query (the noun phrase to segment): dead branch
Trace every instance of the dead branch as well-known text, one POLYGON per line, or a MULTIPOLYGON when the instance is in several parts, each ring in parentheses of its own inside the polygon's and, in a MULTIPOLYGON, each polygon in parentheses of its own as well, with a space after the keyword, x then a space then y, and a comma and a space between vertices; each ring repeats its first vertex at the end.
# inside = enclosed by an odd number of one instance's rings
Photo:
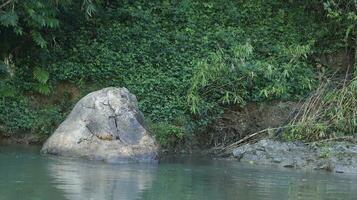
POLYGON ((221 149, 224 150, 228 150, 238 146, 238 145, 243 143, 252 138, 258 135, 269 132, 270 131, 282 129, 288 127, 292 127, 290 126, 281 126, 283 127, 269 128, 265 129, 254 133, 247 136, 221 149))

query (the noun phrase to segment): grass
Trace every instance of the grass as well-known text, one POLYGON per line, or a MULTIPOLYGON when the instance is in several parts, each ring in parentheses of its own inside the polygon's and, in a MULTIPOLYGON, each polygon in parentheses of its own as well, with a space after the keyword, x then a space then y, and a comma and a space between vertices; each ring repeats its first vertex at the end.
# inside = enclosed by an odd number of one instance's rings
POLYGON ((356 76, 350 80, 345 79, 342 81, 337 82, 329 78, 323 81, 322 82, 315 92, 310 95, 290 123, 283 135, 283 139, 290 140, 315 141, 348 136, 356 136, 357 132, 357 78, 356 76))

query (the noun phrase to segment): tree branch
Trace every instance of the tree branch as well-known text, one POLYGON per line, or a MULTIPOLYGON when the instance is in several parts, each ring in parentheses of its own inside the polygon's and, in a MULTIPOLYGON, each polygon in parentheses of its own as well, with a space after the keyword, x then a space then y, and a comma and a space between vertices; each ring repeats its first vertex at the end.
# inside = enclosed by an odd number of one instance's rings
POLYGON ((12 2, 14 0, 9 0, 0 5, 0 9, 1 9, 12 2))

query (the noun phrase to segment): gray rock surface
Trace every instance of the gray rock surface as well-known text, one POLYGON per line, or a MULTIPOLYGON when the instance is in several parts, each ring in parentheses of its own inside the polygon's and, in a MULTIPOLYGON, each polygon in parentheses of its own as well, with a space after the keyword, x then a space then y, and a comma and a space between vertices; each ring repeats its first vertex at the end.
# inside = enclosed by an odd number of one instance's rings
POLYGON ((357 145, 346 142, 329 142, 322 144, 313 143, 307 144, 296 142, 283 142, 270 139, 264 139, 254 144, 246 144, 236 148, 233 152, 234 157, 243 162, 246 162, 258 164, 271 164, 289 168, 308 169, 318 169, 330 171, 338 173, 357 173, 357 145))
POLYGON ((66 119, 57 129, 54 133, 45 143, 41 151, 44 153, 74 157, 81 157, 96 160, 102 160, 108 162, 149 161, 155 161, 157 158, 158 147, 153 137, 151 137, 145 126, 143 115, 139 110, 136 97, 125 88, 121 88, 109 87, 89 94, 82 98, 75 106, 72 111, 66 119))

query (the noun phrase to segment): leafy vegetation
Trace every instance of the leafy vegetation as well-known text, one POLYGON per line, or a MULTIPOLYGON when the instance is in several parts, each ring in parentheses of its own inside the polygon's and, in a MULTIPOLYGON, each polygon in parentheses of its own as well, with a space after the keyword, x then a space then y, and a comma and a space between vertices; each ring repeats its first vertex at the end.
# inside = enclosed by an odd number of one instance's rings
POLYGON ((348 83, 349 84, 336 86, 335 82, 329 80, 321 84, 319 88, 307 100, 288 128, 283 136, 285 139, 292 140, 314 141, 324 139, 340 137, 348 135, 355 135, 357 132, 357 78, 355 78, 348 83))
POLYGON ((191 106, 191 110, 194 114, 201 113, 207 113, 214 108, 219 108, 219 105, 232 104, 238 104, 243 105, 247 101, 261 101, 275 99, 291 99, 303 94, 312 89, 314 82, 314 74, 311 67, 307 65, 306 61, 307 55, 310 50, 309 46, 301 46, 291 47, 279 50, 280 55, 276 55, 272 58, 257 60, 253 58, 253 47, 249 44, 235 46, 226 56, 222 51, 213 54, 204 60, 199 62, 193 76, 191 88, 188 95, 188 100, 191 106))
POLYGON ((5 42, 5 48, 1 49, 1 54, 12 52, 12 48, 17 47, 18 43, 26 43, 29 38, 39 47, 44 48, 48 46, 48 41, 45 35, 48 35, 50 30, 55 29, 60 27, 59 15, 64 13, 71 6, 78 8, 80 5, 80 10, 83 10, 87 16, 91 16, 96 10, 95 3, 100 3, 100 1, 84 0, 82 2, 78 1, 64 0, 29 0, 25 1, 11 0, 0 0, 0 20, 2 39, 7 39, 11 38, 16 40, 5 42))
POLYGON ((139 103, 160 143, 168 145, 198 131, 204 131, 207 124, 220 115, 227 106, 234 105, 244 106, 248 102, 257 102, 275 100, 294 100, 307 96, 312 89, 316 88, 319 71, 319 56, 347 48, 353 64, 356 40, 356 7, 353 0, 336 2, 332 0, 313 1, 246 0, 242 1, 216 0, 202 1, 182 0, 138 1, 124 0, 103 1, 95 0, 72 1, 66 0, 55 1, 35 0, 22 1, 12 0, 0 0, 0 57, 5 62, 0 62, 0 109, 0 132, 8 134, 27 132, 49 134, 71 108, 76 100, 63 97, 56 98, 60 85, 67 83, 80 90, 82 95, 91 90, 109 86, 117 86, 126 87, 138 97, 139 103), (57 99, 43 104, 42 99, 57 99))

